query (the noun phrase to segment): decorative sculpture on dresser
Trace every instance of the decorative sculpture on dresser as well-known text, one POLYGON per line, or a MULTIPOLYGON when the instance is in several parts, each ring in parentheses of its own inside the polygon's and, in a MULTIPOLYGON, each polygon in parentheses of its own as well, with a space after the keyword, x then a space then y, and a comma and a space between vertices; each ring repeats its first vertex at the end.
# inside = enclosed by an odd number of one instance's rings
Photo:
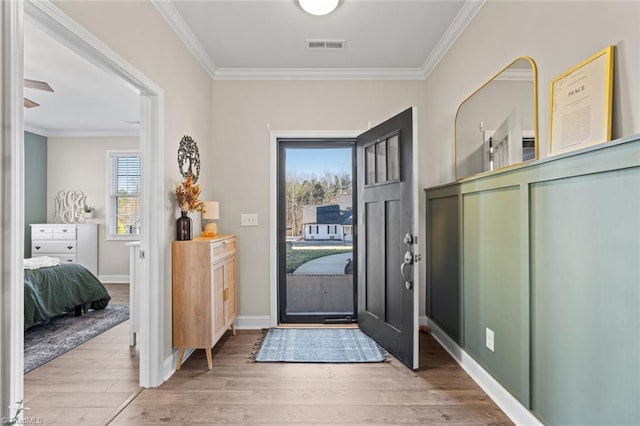
POLYGON ((65 191, 61 190, 56 194, 55 203, 55 209, 52 215, 55 223, 75 223, 80 222, 83 217, 83 206, 85 205, 87 196, 82 191, 74 190, 65 191))

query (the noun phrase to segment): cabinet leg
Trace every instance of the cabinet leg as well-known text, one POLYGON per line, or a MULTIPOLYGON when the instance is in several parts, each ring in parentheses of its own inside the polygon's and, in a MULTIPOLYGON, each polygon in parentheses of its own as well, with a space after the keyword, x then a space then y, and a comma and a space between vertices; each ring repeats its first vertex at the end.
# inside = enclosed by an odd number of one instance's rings
POLYGON ((212 352, 211 348, 205 348, 206 358, 207 356, 208 369, 211 370, 212 368, 212 352))
POLYGON ((232 335, 234 336, 236 335, 236 331, 234 323, 232 323, 230 327, 231 331, 232 331, 232 335))
POLYGON ((185 348, 180 348, 179 351, 177 363, 176 369, 178 372, 181 368, 181 366, 185 350, 185 348))

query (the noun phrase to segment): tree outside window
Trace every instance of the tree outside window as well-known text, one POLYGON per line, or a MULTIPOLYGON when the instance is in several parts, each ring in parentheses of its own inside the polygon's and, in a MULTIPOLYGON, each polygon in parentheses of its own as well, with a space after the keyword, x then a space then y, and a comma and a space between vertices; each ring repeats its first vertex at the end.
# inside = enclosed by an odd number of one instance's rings
POLYGON ((109 239, 137 239, 140 232, 141 206, 141 159, 138 151, 108 151, 109 169, 109 184, 107 214, 109 239))

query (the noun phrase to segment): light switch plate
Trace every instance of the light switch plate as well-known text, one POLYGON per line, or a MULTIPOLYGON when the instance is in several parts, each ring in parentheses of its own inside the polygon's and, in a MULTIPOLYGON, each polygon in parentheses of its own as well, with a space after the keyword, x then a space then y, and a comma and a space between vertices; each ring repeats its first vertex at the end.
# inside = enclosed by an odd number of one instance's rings
POLYGON ((248 226, 258 226, 258 214, 254 213, 243 213, 245 214, 241 214, 241 226, 245 227, 248 226))
POLYGON ((491 329, 487 328, 486 329, 486 347, 493 352, 494 350, 494 333, 491 329))

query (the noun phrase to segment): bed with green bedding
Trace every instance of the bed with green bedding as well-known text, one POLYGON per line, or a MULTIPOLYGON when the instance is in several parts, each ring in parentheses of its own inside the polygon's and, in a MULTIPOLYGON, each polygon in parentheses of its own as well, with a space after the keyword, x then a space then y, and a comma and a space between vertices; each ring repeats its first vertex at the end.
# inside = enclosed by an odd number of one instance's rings
POLYGON ((91 309, 104 309, 110 301, 110 297, 105 287, 92 273, 82 266, 76 263, 67 263, 54 266, 24 270, 24 329, 59 315, 69 312, 81 313, 91 309))

